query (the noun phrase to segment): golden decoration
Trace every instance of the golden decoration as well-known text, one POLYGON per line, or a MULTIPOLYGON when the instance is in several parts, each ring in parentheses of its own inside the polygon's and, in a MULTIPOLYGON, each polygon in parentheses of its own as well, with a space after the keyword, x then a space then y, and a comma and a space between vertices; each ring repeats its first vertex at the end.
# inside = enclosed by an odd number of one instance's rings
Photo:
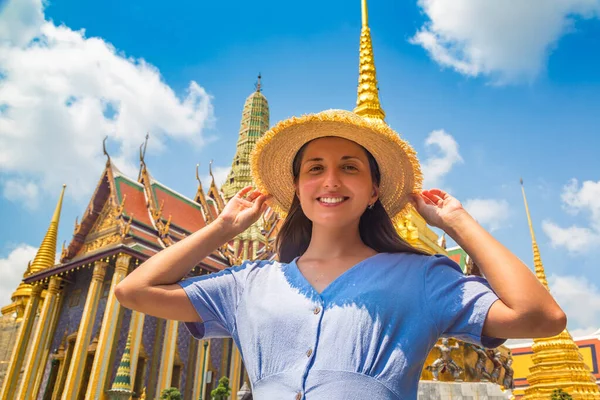
POLYGON ((359 80, 358 89, 357 105, 354 112, 364 118, 383 121, 385 117, 385 113, 381 107, 379 99, 379 91, 376 76, 376 71, 370 31, 368 24, 368 17, 367 0, 362 0, 362 26, 360 38, 359 80))
POLYGON ((58 203, 51 221, 50 226, 32 263, 30 269, 30 273, 34 274, 44 269, 46 269, 54 265, 56 256, 56 245, 58 233, 58 227, 66 185, 64 185, 60 195, 58 203))
MULTIPOLYGON (((577 345, 566 328, 560 335, 547 338, 534 339, 532 347, 533 354, 531 358, 533 364, 527 377, 527 381, 530 386, 525 390, 524 400, 548 400, 555 389, 562 389, 570 395, 575 400, 600 400, 600 390, 596 383, 596 378, 591 372, 588 366, 584 364, 582 356, 577 345)), ((544 268, 535 236, 522 179, 521 186, 532 242, 535 271, 538 280, 549 290, 544 268)))
POLYGON ((101 237, 89 243, 86 243, 84 247, 83 252, 84 253, 92 252, 101 248, 117 243, 121 241, 121 235, 117 234, 101 237))

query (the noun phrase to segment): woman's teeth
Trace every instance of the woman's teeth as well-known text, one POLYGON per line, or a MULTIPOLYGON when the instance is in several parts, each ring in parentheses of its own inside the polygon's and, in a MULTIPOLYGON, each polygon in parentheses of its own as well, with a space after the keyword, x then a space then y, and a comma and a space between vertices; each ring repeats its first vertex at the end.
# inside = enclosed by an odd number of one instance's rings
POLYGON ((345 200, 343 197, 339 197, 341 198, 320 198, 319 200, 324 203, 333 204, 340 203, 345 200))

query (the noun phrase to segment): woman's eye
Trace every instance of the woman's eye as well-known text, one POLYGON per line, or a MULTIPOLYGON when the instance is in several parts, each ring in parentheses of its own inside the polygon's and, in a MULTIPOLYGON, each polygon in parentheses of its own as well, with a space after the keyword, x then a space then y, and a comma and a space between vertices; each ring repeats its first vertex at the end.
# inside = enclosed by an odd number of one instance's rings
POLYGON ((308 171, 311 172, 317 172, 322 170, 322 166, 317 165, 313 165, 315 166, 310 167, 308 171))
POLYGON ((352 165, 347 165, 343 166, 343 169, 349 171, 356 171, 359 169, 356 166, 352 165))

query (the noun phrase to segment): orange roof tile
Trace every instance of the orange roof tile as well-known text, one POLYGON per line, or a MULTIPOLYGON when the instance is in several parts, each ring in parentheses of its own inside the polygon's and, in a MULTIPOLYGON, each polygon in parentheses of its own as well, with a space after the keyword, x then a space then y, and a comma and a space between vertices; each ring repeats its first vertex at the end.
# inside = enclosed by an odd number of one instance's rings
POLYGON ((197 231, 206 225, 200 206, 200 205, 185 197, 173 191, 162 185, 155 182, 152 186, 156 200, 159 206, 163 204, 163 209, 162 216, 165 221, 171 216, 171 224, 181 228, 190 233, 197 231))

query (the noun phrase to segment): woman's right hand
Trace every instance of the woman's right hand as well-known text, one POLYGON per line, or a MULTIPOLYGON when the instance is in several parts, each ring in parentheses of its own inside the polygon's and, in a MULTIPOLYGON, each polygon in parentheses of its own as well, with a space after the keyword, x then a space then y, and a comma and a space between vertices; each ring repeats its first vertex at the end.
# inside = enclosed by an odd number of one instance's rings
POLYGON ((216 222, 220 223, 223 228, 231 232, 234 236, 244 231, 260 218, 261 215, 265 210, 267 206, 264 202, 272 196, 263 194, 257 190, 252 190, 252 186, 248 186, 238 192, 234 197, 230 199, 223 210, 219 215, 216 222))

